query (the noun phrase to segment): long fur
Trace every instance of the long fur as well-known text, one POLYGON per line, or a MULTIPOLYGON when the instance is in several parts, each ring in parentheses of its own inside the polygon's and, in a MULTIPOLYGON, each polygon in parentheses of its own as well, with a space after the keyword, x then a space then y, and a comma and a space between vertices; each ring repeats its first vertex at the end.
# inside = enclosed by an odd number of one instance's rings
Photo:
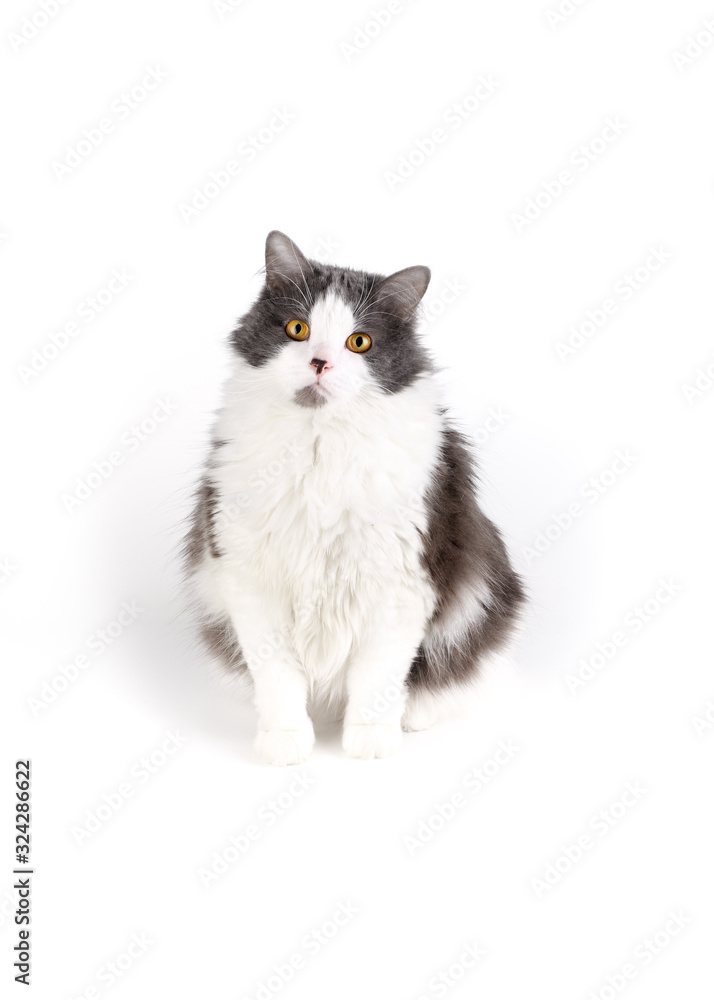
POLYGON ((272 232, 266 250, 266 284, 256 303, 229 338, 234 360, 185 546, 186 567, 194 606, 205 641, 229 670, 252 677, 259 716, 258 751, 274 764, 303 760, 312 745, 309 701, 324 700, 344 716, 346 749, 356 757, 381 756, 397 748, 400 728, 422 728, 475 677, 483 658, 503 648, 513 633, 524 594, 498 531, 478 507, 475 463, 468 441, 453 428, 440 402, 433 365, 416 332, 415 313, 430 276, 426 268, 411 268, 388 277, 309 262, 286 236, 272 232), (373 344, 364 355, 347 350, 347 337, 356 330, 370 335, 373 344), (291 318, 309 324, 310 340, 296 343, 284 332, 291 318))

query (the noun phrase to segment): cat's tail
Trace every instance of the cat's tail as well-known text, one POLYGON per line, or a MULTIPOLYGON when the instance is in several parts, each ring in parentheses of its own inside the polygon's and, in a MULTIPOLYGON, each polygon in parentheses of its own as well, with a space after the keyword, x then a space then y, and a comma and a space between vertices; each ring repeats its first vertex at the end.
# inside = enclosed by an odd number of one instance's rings
POLYGON ((453 681, 438 687, 430 687, 419 684, 410 686, 402 721, 402 729, 406 731, 423 731, 440 722, 465 716, 470 712, 479 696, 479 690, 492 674, 505 671, 510 672, 515 665, 516 660, 514 647, 516 643, 512 642, 504 649, 495 651, 483 658, 471 675, 463 681, 453 681))

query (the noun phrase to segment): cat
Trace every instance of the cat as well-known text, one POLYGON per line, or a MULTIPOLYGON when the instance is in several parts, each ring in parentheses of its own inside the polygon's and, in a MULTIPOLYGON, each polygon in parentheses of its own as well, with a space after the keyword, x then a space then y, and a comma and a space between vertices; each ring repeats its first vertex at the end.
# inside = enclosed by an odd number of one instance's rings
POLYGON ((266 239, 264 288, 228 339, 233 362, 185 544, 187 578, 203 639, 229 670, 244 675, 252 683, 258 715, 257 754, 272 765, 303 763, 313 747, 314 731, 309 710, 317 701, 332 707, 343 719, 343 747, 352 758, 381 758, 398 750, 403 731, 427 729, 470 686, 484 657, 503 648, 513 635, 524 600, 523 584, 512 568, 500 533, 477 505, 475 463, 468 440, 452 426, 440 399, 434 364, 417 333, 418 308, 430 280, 430 269, 416 265, 386 276, 330 265, 306 258, 293 240, 275 230, 266 239))

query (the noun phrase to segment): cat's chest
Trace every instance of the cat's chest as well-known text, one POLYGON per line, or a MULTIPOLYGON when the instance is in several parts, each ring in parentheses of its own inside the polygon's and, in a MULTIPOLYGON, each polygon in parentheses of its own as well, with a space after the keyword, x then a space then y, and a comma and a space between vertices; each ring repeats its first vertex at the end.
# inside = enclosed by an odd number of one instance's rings
POLYGON ((243 433, 225 450, 219 470, 222 494, 232 509, 240 512, 228 527, 233 543, 257 554, 284 555, 286 572, 292 562, 309 560, 318 572, 329 571, 330 560, 343 566, 355 566, 363 559, 372 561, 386 548, 416 546, 426 526, 424 495, 434 467, 439 431, 428 412, 406 421, 402 415, 388 416, 355 412, 350 419, 277 428, 264 424, 258 434, 243 433))
POLYGON ((232 507, 242 510, 242 520, 256 534, 280 535, 282 529, 328 537, 333 545, 339 535, 365 531, 371 525, 395 525, 422 509, 420 499, 428 480, 429 470, 422 457, 398 442, 355 434, 324 432, 299 441, 292 439, 265 444, 244 459, 229 463, 224 469, 223 484, 232 507))

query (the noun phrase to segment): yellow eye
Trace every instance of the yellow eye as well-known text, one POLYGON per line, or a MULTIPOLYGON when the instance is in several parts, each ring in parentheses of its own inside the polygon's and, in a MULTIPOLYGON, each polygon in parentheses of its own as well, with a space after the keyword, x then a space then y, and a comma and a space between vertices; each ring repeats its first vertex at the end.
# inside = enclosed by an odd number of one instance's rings
POLYGON ((305 323, 301 321, 293 319, 286 326, 286 332, 290 338, 299 341, 303 341, 307 339, 309 335, 309 326, 305 323))
POLYGON ((372 343, 371 339, 367 334, 361 333, 354 333, 346 340, 346 345, 349 350, 356 353, 363 353, 370 349, 372 343))

